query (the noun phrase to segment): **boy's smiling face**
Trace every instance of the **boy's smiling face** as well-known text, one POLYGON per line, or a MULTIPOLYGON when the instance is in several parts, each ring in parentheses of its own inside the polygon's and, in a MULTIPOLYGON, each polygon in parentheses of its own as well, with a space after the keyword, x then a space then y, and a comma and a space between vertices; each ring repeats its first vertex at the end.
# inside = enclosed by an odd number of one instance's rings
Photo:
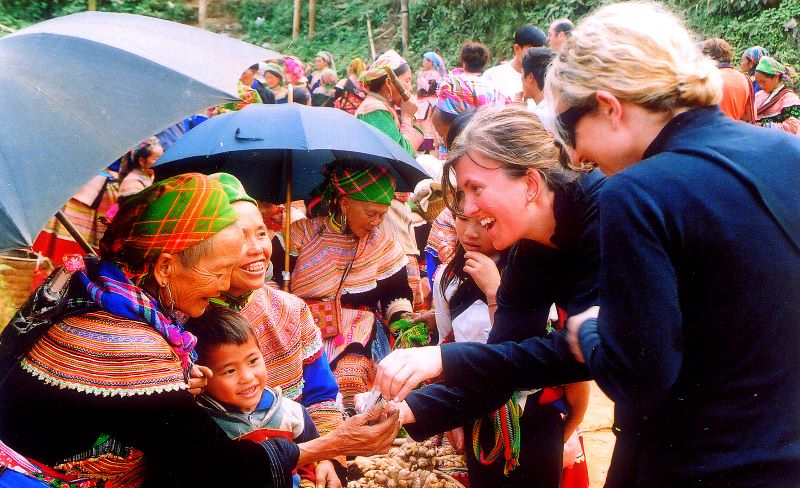
POLYGON ((213 377, 209 379, 205 393, 218 401, 247 413, 254 411, 260 401, 263 391, 267 384, 267 372, 262 354, 254 337, 250 336, 248 342, 240 345, 234 344, 224 344, 211 348, 206 355, 205 361, 207 366, 213 371, 213 377))

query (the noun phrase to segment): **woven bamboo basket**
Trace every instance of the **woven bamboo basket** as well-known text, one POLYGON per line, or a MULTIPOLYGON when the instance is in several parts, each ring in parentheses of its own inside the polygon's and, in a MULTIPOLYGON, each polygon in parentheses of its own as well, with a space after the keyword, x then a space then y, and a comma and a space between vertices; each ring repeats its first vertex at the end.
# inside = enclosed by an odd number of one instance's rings
POLYGON ((433 193, 428 202, 428 208, 424 211, 420 208, 418 212, 426 221, 431 222, 436 219, 441 212, 445 209, 445 204, 443 195, 440 184, 434 182, 431 187, 433 193))
MULTIPOLYGON (((28 250, 15 250, 0 252, 0 319, 6 319, 25 302, 30 293, 35 271, 43 263, 43 259, 36 254, 28 250)), ((7 320, 0 320, 0 329, 5 326, 7 320)))

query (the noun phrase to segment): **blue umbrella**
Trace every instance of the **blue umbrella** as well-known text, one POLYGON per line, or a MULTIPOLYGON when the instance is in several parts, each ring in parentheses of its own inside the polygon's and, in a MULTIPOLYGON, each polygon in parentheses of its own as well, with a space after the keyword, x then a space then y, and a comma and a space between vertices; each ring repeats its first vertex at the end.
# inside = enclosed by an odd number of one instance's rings
POLYGON ((94 12, 87 12, 62 17, 31 26, 0 39, 0 202, 0 250, 29 246, 50 217, 87 181, 106 165, 146 138, 205 108, 238 99, 237 81, 245 69, 261 60, 277 57, 277 53, 230 38, 185 25, 137 15, 94 12))
POLYGON ((355 166, 373 164, 387 168, 396 179, 398 191, 412 191, 417 182, 429 177, 422 167, 400 146, 380 131, 341 110, 290 103, 275 105, 250 105, 239 111, 216 116, 194 128, 168 150, 153 167, 158 179, 192 171, 209 174, 224 171, 237 176, 249 194, 258 199, 275 203, 309 198, 313 188, 323 181, 321 170, 324 165, 335 160, 346 160, 355 166))

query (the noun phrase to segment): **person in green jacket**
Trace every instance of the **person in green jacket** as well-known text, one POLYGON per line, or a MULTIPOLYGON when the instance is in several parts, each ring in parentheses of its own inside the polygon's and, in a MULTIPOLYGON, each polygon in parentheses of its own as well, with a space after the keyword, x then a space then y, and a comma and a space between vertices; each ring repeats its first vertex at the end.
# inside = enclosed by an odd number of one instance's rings
POLYGON ((367 96, 355 113, 358 118, 383 132, 403 147, 412 157, 424 139, 423 133, 414 123, 417 107, 415 103, 409 100, 403 100, 401 92, 389 79, 384 68, 386 66, 392 69, 407 92, 411 93, 411 82, 412 74, 408 63, 395 50, 390 50, 377 58, 367 70, 361 75, 362 83, 368 92, 367 96), (398 107, 400 112, 399 117, 397 113, 398 107))

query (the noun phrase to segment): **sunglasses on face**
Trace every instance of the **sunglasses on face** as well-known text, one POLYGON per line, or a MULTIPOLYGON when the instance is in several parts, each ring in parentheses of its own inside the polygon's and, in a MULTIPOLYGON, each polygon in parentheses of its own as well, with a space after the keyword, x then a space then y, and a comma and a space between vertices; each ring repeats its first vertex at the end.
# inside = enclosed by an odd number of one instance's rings
POLYGON ((576 148, 576 128, 577 124, 582 117, 596 108, 590 105, 586 105, 577 107, 573 106, 562 112, 557 117, 557 122, 562 134, 572 148, 576 148))

